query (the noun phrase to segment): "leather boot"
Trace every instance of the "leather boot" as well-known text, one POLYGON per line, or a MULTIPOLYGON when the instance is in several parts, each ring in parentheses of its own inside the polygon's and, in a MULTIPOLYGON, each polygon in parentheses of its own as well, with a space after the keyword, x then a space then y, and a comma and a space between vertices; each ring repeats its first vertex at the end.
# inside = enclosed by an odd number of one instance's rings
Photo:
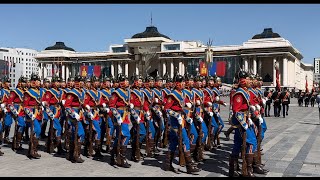
POLYGON ((217 147, 220 148, 221 148, 220 139, 219 132, 216 136, 217 140, 217 147))
POLYGON ((30 140, 29 129, 30 128, 26 126, 24 130, 24 132, 25 136, 24 141, 29 142, 30 140))
POLYGON ((149 144, 150 150, 151 151, 147 152, 147 157, 154 157, 154 139, 149 139, 149 144))
POLYGON ((39 154, 38 153, 39 139, 38 140, 35 136, 33 139, 34 140, 34 144, 33 149, 34 147, 34 158, 38 159, 39 158, 42 156, 39 154))
POLYGON ((131 154, 131 160, 135 162, 139 162, 139 158, 138 160, 135 154, 136 152, 136 144, 134 141, 131 146, 132 147, 131 154))
POLYGON ((229 160, 229 177, 239 177, 240 175, 238 171, 239 170, 238 163, 238 158, 234 156, 230 155, 229 160))
POLYGON ((203 156, 203 153, 205 148, 205 144, 203 142, 200 147, 201 148, 199 154, 198 158, 199 156, 199 161, 204 161, 205 160, 203 156))
POLYGON ((16 145, 17 149, 15 150, 22 150, 23 149, 22 146, 21 142, 22 138, 22 133, 17 131, 16 138, 16 145))
POLYGON ((45 134, 46 128, 47 126, 47 122, 49 121, 44 121, 42 125, 41 126, 41 134, 40 135, 42 139, 48 138, 47 137, 45 134))
MULTIPOLYGON (((3 156, 4 154, 0 149, 0 156, 3 156)), ((0 148, 1 150, 1 146, 0 148)))
POLYGON ((73 161, 74 157, 74 143, 71 143, 69 146, 68 153, 66 155, 66 159, 72 161, 73 161))
POLYGON ((126 168, 130 168, 131 166, 132 165, 128 163, 126 158, 126 154, 127 146, 122 146, 120 147, 121 161, 121 165, 119 166, 126 168))
POLYGON ((164 161, 162 167, 164 171, 171 171, 176 173, 178 172, 177 169, 174 168, 172 164, 174 157, 175 153, 170 151, 167 152, 167 153, 164 161))
POLYGON ((95 153, 94 157, 101 158, 103 158, 103 155, 101 153, 101 149, 100 140, 95 140, 95 153))
POLYGON ((3 138, 4 143, 9 144, 11 143, 9 138, 10 130, 10 126, 5 126, 4 140, 3 138))
POLYGON ((56 141, 55 145, 57 148, 58 149, 57 154, 59 154, 60 155, 65 153, 65 152, 62 147, 61 138, 62 137, 56 137, 56 141))
POLYGON ((259 162, 258 155, 256 151, 253 156, 253 172, 259 174, 267 174, 269 171, 265 169, 263 169, 263 168, 259 162))
POLYGON ((249 177, 255 177, 255 175, 253 173, 253 168, 252 166, 253 162, 253 158, 254 154, 245 154, 245 158, 247 165, 248 178, 249 177))
POLYGON ((3 143, 3 132, 1 130, 0 135, 0 145, 4 144, 3 143))
POLYGON ((191 156, 190 151, 188 151, 184 153, 185 157, 186 165, 187 173, 189 174, 193 174, 201 171, 202 170, 198 168, 193 162, 191 158, 191 156))
POLYGON ((75 150, 77 151, 74 152, 75 158, 74 157, 75 163, 83 163, 84 161, 81 157, 80 153, 81 155, 80 151, 81 153, 81 144, 82 143, 78 142, 78 147, 75 147, 75 150))

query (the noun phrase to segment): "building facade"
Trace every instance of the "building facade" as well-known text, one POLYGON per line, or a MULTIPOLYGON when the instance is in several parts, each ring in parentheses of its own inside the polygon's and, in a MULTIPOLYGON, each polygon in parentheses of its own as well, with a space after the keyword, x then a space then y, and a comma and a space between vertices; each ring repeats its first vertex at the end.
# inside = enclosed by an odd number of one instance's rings
MULTIPOLYGON (((252 38, 240 45, 216 46, 209 46, 197 41, 175 41, 164 35, 158 32, 157 28, 153 26, 148 26, 144 32, 135 34, 130 38, 124 40, 124 44, 116 45, 111 45, 108 51, 104 52, 77 52, 73 49, 65 46, 63 42, 58 42, 53 46, 49 47, 37 54, 36 58, 40 64, 40 74, 42 78, 47 77, 51 77, 55 74, 65 79, 71 76, 78 74, 84 75, 115 76, 120 72, 130 77, 134 74, 142 74, 142 75, 159 73, 161 75, 168 73, 172 78, 177 71, 182 75, 187 72, 195 75, 199 69, 199 65, 204 62, 209 53, 212 62, 206 64, 210 75, 216 74, 221 77, 224 83, 231 84, 235 73, 241 68, 254 74, 258 74, 263 77, 264 86, 274 87, 276 82, 275 63, 279 63, 280 67, 280 82, 282 86, 299 89, 304 89, 305 83, 305 74, 313 81, 313 66, 302 63, 302 54, 287 40, 283 38, 278 34, 273 32, 271 28, 266 28, 262 33, 254 35, 252 38), (100 73, 96 73, 100 70, 100 73)), ((311 88, 313 83, 309 83, 311 88)))
POLYGON ((320 82, 320 58, 314 58, 314 65, 313 63, 314 69, 314 80, 317 84, 318 83, 320 82))
POLYGON ((0 48, 0 60, 3 60, 5 63, 5 72, 1 74, 8 76, 11 80, 11 82, 12 88, 16 87, 17 84, 20 77, 23 76, 29 78, 30 78, 31 74, 33 73, 37 73, 39 72, 38 63, 37 59, 33 58, 37 55, 38 52, 36 50, 23 48, 0 48))

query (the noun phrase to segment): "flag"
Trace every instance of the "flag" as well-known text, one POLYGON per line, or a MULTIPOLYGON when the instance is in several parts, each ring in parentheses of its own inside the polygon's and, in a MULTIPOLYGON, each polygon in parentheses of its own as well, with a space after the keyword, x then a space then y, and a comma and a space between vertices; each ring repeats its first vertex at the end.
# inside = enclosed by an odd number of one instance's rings
POLYGON ((209 75, 213 76, 213 74, 214 76, 217 70, 217 62, 212 62, 212 64, 209 70, 209 75))
POLYGON ((203 76, 207 76, 208 72, 207 73, 208 70, 205 63, 206 62, 200 61, 199 66, 200 66, 199 70, 200 68, 200 75, 203 76))
POLYGON ((281 89, 280 80, 279 65, 277 62, 275 66, 276 72, 276 90, 280 91, 281 89))
POLYGON ((226 62, 224 61, 218 61, 216 67, 217 68, 216 71, 216 75, 220 77, 224 77, 225 76, 226 66, 226 62))
POLYGON ((305 92, 308 93, 309 92, 308 88, 307 75, 306 77, 306 81, 305 88, 306 88, 305 92))
POLYGON ((83 77, 87 77, 87 76, 88 72, 87 74, 88 70, 88 66, 84 65, 83 64, 80 68, 80 75, 83 77))
POLYGON ((86 72, 88 72, 87 76, 90 77, 93 75, 94 67, 95 66, 89 65, 88 67, 88 71, 86 72))
POLYGON ((101 67, 99 64, 98 66, 94 66, 94 74, 96 77, 100 77, 101 73, 101 67))

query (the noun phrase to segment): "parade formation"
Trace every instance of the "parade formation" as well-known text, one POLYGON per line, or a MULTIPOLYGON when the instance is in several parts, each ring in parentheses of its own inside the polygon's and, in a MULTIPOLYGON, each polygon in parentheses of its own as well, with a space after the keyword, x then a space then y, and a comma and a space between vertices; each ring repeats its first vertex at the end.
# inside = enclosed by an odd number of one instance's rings
MULTIPOLYGON (((130 154, 130 160, 134 162, 143 161, 145 157, 156 158, 160 152, 159 148, 167 148, 168 150, 162 164, 162 170, 180 173, 172 164, 176 154, 179 158, 179 166, 186 167, 187 173, 196 174, 201 170, 198 166, 200 162, 205 164, 204 152, 213 150, 221 147, 220 136, 225 123, 220 115, 220 106, 228 106, 220 98, 221 77, 215 76, 201 76, 198 71, 196 76, 187 73, 183 75, 176 73, 172 79, 167 73, 162 77, 158 75, 144 77, 134 74, 130 78, 120 73, 117 77, 106 77, 98 78, 94 76, 87 78, 79 76, 70 78, 66 81, 58 77, 53 77, 51 81, 44 79, 42 84, 38 75, 33 74, 30 79, 21 76, 15 89, 10 90, 10 79, 5 76, 1 83, 1 110, 0 137, 1 144, 7 144, 16 152, 22 150, 22 142, 28 142, 29 147, 27 157, 34 159, 42 158, 38 148, 40 139, 44 139, 46 143, 46 153, 57 153, 74 163, 85 163, 81 156, 103 158, 102 152, 111 154, 110 164, 130 169, 131 165, 126 158, 126 153, 130 154), (15 126, 12 141, 9 135, 11 126, 15 126), (131 146, 131 152, 127 152, 127 146, 131 146)), ((228 138, 232 131, 234 131, 234 144, 229 159, 229 177, 244 176, 253 177, 257 174, 266 174, 268 171, 262 162, 262 142, 267 128, 266 117, 270 116, 270 104, 274 99, 275 115, 279 117, 281 105, 283 109, 283 116, 288 115, 289 95, 285 88, 281 94, 279 87, 273 94, 268 88, 263 92, 261 88, 263 79, 257 75, 250 74, 240 69, 235 75, 233 88, 230 94, 230 112, 228 121, 231 127, 223 133, 228 138), (241 158, 242 166, 238 165, 241 158)), ((4 152, 0 152, 0 156, 5 156, 4 152)))

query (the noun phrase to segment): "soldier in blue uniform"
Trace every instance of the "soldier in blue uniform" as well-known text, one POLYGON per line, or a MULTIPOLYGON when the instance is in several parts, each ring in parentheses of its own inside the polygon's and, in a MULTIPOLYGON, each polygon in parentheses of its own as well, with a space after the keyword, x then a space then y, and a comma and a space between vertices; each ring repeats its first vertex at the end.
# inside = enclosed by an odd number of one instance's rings
POLYGON ((3 96, 2 101, 1 108, 4 113, 4 122, 3 126, 4 132, 4 137, 3 142, 7 144, 9 144, 11 143, 9 137, 11 126, 13 122, 13 119, 12 114, 10 110, 6 108, 6 104, 7 104, 10 97, 10 83, 11 81, 6 75, 3 79, 3 87, 2 92, 3 90, 3 96))

